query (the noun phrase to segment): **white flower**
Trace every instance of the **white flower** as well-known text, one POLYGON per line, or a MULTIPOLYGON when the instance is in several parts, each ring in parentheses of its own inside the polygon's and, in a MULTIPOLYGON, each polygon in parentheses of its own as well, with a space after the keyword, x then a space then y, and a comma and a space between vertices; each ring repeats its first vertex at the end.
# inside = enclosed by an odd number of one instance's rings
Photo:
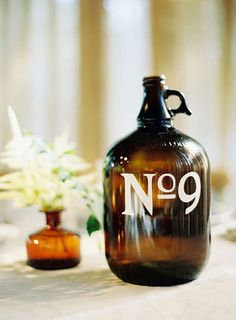
POLYGON ((71 172, 75 172, 78 174, 86 170, 91 169, 91 165, 86 162, 75 154, 75 147, 76 147, 75 143, 70 142, 68 141, 69 135, 68 131, 64 131, 60 136, 55 137, 54 142, 52 147, 52 151, 55 157, 55 162, 58 166, 63 168, 71 172))
POLYGON ((87 170, 91 169, 91 165, 75 154, 75 144, 68 141, 68 133, 64 132, 61 136, 56 137, 52 147, 41 140, 32 133, 21 129, 13 110, 9 107, 8 111, 13 137, 11 141, 7 143, 3 151, 0 155, 1 161, 15 171, 0 177, 0 198, 12 198, 17 206, 30 206, 34 205, 45 211, 54 210, 61 210, 69 206, 71 197, 76 195, 81 195, 79 186, 87 183, 94 176, 87 170))

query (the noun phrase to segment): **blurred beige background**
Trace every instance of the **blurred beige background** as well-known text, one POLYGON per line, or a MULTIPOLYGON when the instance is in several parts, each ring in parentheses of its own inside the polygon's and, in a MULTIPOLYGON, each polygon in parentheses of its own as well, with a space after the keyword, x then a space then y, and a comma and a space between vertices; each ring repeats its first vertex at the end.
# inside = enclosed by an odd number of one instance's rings
MULTIPOLYGON (((10 137, 6 108, 9 104, 13 106, 23 126, 49 141, 66 127, 70 128, 71 139, 77 141, 79 154, 91 162, 103 158, 110 144, 134 129, 136 125, 136 118, 142 102, 142 76, 164 73, 167 77, 167 84, 170 88, 182 90, 193 113, 191 117, 179 116, 176 122, 176 126, 201 142, 208 151, 213 169, 216 173, 228 174, 230 181, 224 191, 225 201, 234 205, 236 172, 236 123, 236 1, 230 0, 82 0, 0 0, 0 149, 10 137)), ((221 177, 216 176, 216 183, 221 183, 221 177)))

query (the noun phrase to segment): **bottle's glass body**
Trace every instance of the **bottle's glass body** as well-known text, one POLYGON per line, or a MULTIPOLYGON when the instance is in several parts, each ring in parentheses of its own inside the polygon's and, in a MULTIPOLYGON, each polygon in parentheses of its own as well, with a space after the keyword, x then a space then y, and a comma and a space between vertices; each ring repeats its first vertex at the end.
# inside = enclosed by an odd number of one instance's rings
POLYGON ((61 212, 46 212, 46 217, 47 223, 45 227, 41 230, 29 236, 26 243, 27 247, 27 253, 28 257, 27 264, 32 267, 38 269, 50 270, 61 269, 69 268, 74 267, 80 262, 80 238, 79 234, 71 232, 66 230, 60 226, 60 216, 61 212))
POLYGON ((210 221, 209 217, 210 205, 210 175, 208 158, 202 146, 196 141, 174 128, 169 120, 165 124, 140 126, 136 131, 115 145, 107 154, 104 171, 104 221, 106 257, 111 270, 121 279, 131 283, 143 285, 173 285, 187 282, 195 279, 204 267, 208 259, 210 247, 210 221))

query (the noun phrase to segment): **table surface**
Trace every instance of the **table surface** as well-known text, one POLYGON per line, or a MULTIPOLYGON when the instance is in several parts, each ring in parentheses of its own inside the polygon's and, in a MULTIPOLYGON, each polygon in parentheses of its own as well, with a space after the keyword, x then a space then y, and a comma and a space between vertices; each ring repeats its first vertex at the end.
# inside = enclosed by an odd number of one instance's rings
POLYGON ((170 287, 154 287, 138 286, 125 283, 116 278, 110 271, 106 263, 103 253, 95 250, 91 250, 91 244, 88 240, 84 241, 82 263, 77 267, 72 269, 53 271, 43 271, 35 270, 27 266, 22 261, 0 266, 0 320, 18 319, 49 320, 55 319, 66 320, 124 319, 129 318, 129 320, 147 319, 174 320, 178 319, 185 320, 212 319, 236 320, 236 243, 230 242, 214 235, 213 239, 210 259, 206 268, 198 279, 188 284, 170 287))

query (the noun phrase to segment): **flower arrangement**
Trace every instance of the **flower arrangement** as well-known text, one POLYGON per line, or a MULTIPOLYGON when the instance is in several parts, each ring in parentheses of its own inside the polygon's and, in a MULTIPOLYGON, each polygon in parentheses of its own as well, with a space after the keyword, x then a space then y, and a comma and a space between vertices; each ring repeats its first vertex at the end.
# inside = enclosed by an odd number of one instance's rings
POLYGON ((32 132, 21 129, 18 121, 13 109, 9 106, 8 111, 9 119, 13 135, 12 140, 7 143, 3 151, 0 155, 0 159, 2 163, 8 166, 11 172, 0 177, 0 198, 5 199, 12 199, 15 206, 21 207, 30 206, 36 206, 40 210, 45 212, 52 211, 60 211, 69 207, 73 197, 79 197, 85 201, 90 213, 87 223, 87 229, 90 235, 94 231, 100 229, 101 225, 95 214, 94 205, 95 200, 93 195, 94 191, 89 191, 88 185, 94 175, 91 171, 91 165, 83 159, 76 155, 75 144, 68 141, 68 131, 56 137, 52 145, 47 144, 32 133, 32 132))

